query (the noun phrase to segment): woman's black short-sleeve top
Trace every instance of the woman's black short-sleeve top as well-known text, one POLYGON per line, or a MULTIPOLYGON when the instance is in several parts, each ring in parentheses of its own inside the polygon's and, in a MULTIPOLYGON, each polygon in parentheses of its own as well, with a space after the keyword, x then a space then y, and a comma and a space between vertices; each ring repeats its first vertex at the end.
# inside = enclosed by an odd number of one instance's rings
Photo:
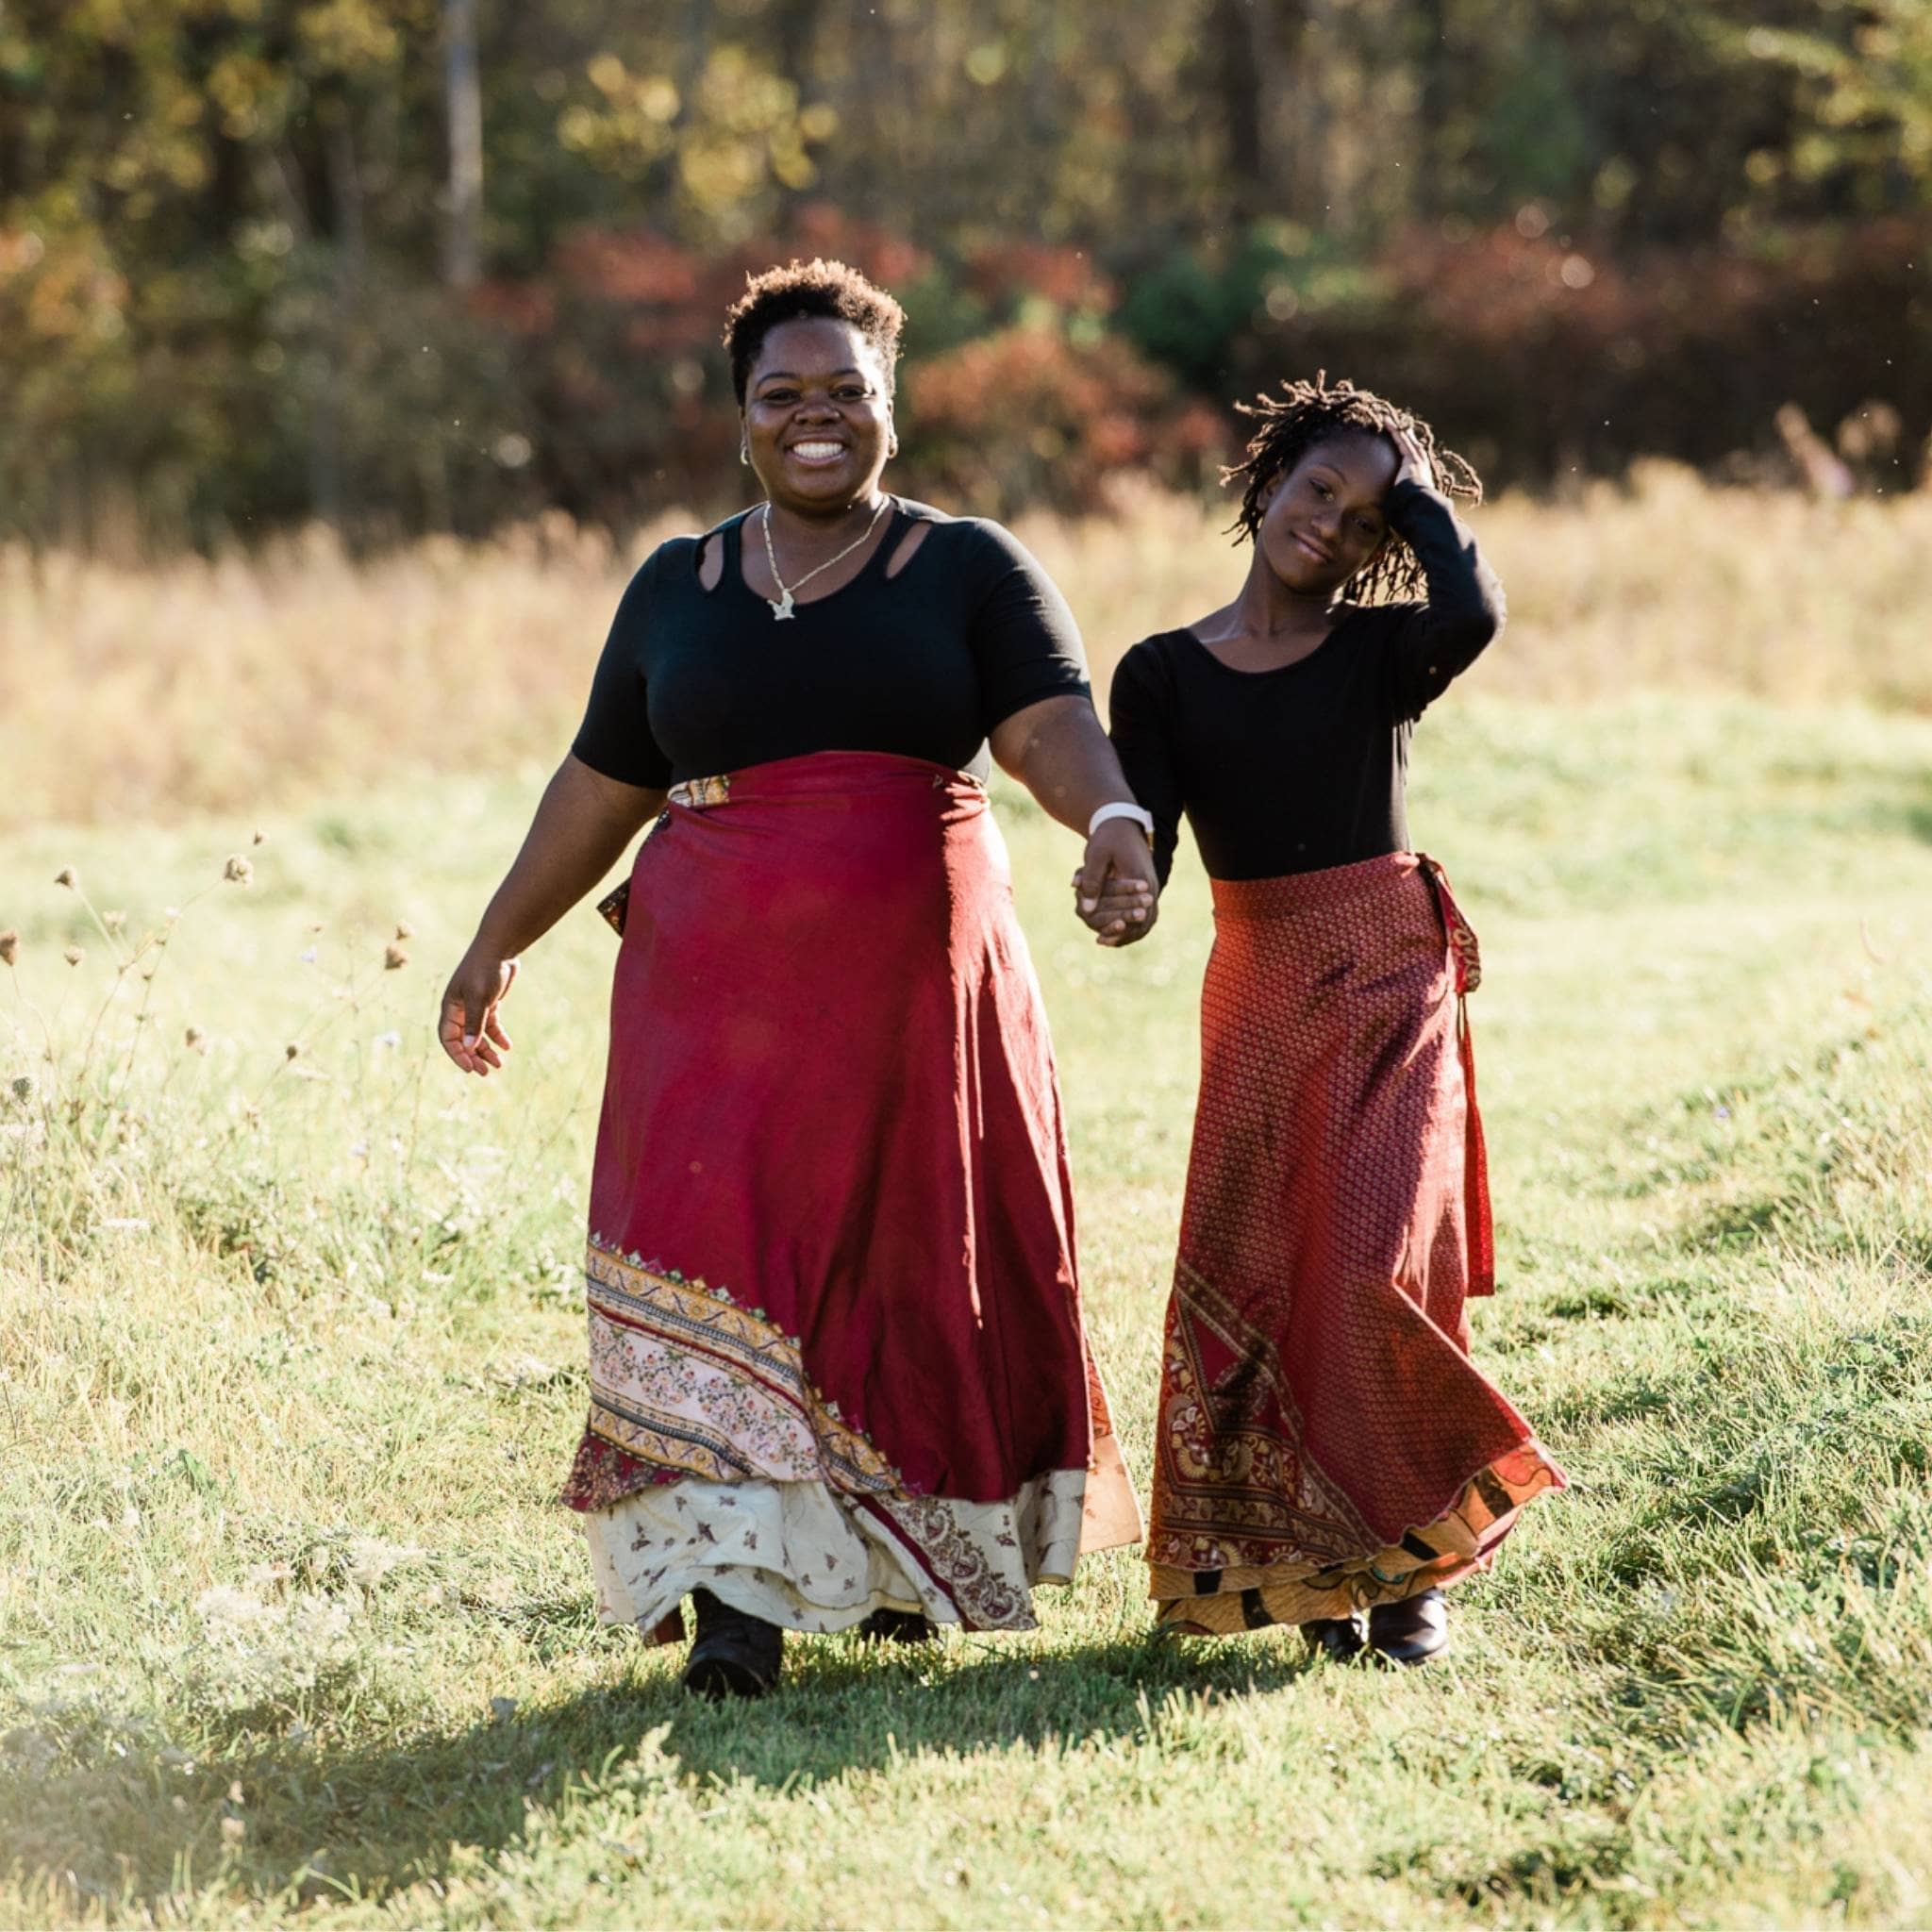
POLYGON ((985 772, 987 735, 1010 714, 1042 698, 1089 692, 1079 630, 1060 592, 1024 546, 997 523, 947 516, 924 505, 894 499, 890 527, 857 578, 825 597, 797 604, 787 622, 743 582, 741 551, 750 511, 722 525, 723 575, 710 591, 698 579, 702 538, 670 539, 648 557, 625 591, 604 649, 573 755, 607 776, 649 789, 819 751, 876 751, 985 772), (933 525, 896 575, 887 568, 914 521, 933 525))

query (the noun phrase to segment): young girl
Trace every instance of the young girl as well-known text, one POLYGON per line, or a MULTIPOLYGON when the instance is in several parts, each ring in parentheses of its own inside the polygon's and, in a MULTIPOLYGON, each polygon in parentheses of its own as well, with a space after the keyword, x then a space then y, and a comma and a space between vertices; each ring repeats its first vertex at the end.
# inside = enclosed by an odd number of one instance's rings
POLYGON ((1212 881, 1217 933, 1204 986, 1202 1082, 1164 1349, 1148 1560, 1161 1625, 1198 1635, 1295 1623, 1327 1654, 1421 1662, 1448 1641, 1441 1588, 1482 1567, 1530 1498, 1566 1480, 1518 1413, 1470 1361, 1465 1297, 1493 1290, 1488 1188, 1462 997, 1477 981, 1476 947, 1439 866, 1409 849, 1404 783, 1413 723, 1500 629, 1503 594, 1448 499, 1479 500, 1479 480, 1421 421, 1369 391, 1317 376, 1255 407, 1238 528, 1255 552, 1236 599, 1188 628, 1150 637, 1126 654, 1112 683, 1111 730, 1130 784, 1156 819, 1157 864, 1165 880, 1185 812, 1212 881))

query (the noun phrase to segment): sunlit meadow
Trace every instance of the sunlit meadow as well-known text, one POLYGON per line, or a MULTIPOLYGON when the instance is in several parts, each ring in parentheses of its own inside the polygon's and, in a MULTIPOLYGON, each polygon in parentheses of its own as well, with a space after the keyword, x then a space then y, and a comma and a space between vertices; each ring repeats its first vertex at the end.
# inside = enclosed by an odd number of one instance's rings
MULTIPOLYGON (((620 542, 556 515, 483 546, 433 539, 358 563, 322 528, 252 557, 174 559, 148 569, 0 550, 0 723, 7 757, 0 829, 56 820, 128 824, 195 808, 242 814, 424 766, 462 774, 552 757, 567 739, 622 583, 659 536, 698 525, 675 510, 620 542)), ((1932 552, 1932 493, 1834 503, 1753 490, 1710 490, 1686 470, 1652 463, 1623 486, 1596 482, 1566 509, 1509 495, 1480 512, 1481 538, 1509 589, 1511 641, 1480 673, 1484 692, 1567 703, 1602 702, 1637 688, 1740 692, 1802 706, 1850 700, 1932 711, 1924 559, 1932 552)), ((1194 617, 1230 596, 1241 571, 1220 508, 1130 491, 1114 517, 1077 524, 1040 515, 1017 525, 1071 597, 1099 673, 1141 635, 1194 617)))
MULTIPOLYGON (((1042 1629, 880 1660, 838 1639, 794 1641, 786 1688, 748 1709, 693 1706, 669 1655, 597 1626, 576 1531, 554 1500, 584 1405, 576 1266, 613 942, 587 908, 531 953, 508 1015, 518 1049, 500 1080, 462 1082, 432 1047, 434 997, 569 728, 631 545, 550 525, 485 551, 429 545, 355 566, 322 540, 265 558, 130 572, 14 557, 0 584, 0 1923, 241 1924, 1919 1924, 1932 1917, 1932 675, 1924 651, 1932 499, 1831 506, 1703 488, 1663 469, 1565 508, 1509 499, 1480 514, 1516 613, 1504 641, 1420 729, 1411 817, 1484 937, 1486 981, 1472 1005, 1503 1241, 1504 1286, 1476 1317, 1476 1350, 1574 1474, 1458 1600, 1453 1657, 1405 1676, 1309 1665, 1294 1635, 1153 1645, 1136 1561, 1110 1555, 1041 1600, 1042 1629)), ((1187 1144, 1207 894, 1190 856, 1145 946, 1096 951, 1063 905, 1074 844, 1007 789, 998 802, 1063 1064, 1093 1328, 1138 1477, 1146 1477, 1158 1335, 1187 1144)), ((1108 525, 1030 525, 1101 658, 1227 594, 1236 568, 1211 518, 1148 498, 1108 525)))

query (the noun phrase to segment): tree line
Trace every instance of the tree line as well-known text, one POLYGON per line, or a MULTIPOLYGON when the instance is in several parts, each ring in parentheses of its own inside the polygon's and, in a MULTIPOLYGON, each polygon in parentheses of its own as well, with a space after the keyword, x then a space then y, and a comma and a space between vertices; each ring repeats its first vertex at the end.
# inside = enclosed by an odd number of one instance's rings
POLYGON ((1229 445, 1229 399, 1279 375, 1324 365, 1413 398, 1500 478, 1545 484, 1655 452, 1746 469, 1777 448, 1774 411, 1790 403, 1827 438, 1842 418, 1863 425, 1864 474, 1904 483, 1932 415, 1923 267, 1932 209, 1932 0, 0 0, 0 531, 42 541, 221 543, 320 515, 369 541, 433 527, 475 532, 549 505, 616 522, 674 499, 702 507, 732 491, 730 398, 714 341, 719 311, 745 269, 794 252, 841 251, 895 288, 911 313, 906 412, 908 474, 985 508, 1095 504, 1124 470, 1184 488, 1208 479, 1229 445))

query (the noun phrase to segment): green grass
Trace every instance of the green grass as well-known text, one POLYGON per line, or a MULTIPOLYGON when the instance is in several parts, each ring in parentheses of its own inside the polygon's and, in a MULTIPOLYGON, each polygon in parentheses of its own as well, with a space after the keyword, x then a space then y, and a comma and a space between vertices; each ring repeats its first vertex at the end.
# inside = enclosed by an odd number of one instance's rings
MULTIPOLYGON (((881 1662, 837 1640, 793 1641, 787 1688, 762 1707, 712 1710, 680 1696, 676 1657, 597 1627, 574 1523, 552 1503, 583 1407, 576 1260, 612 942, 587 910, 532 955, 508 1015, 519 1046, 508 1078, 466 1085, 431 1057, 427 1024, 441 974, 519 828, 537 779, 414 781, 250 826, 20 833, 0 848, 0 923, 22 932, 0 1004, 0 1922, 939 1925, 1921 1924, 1932 1915, 1932 724, 1713 702, 1636 701, 1593 712, 1457 701, 1422 732, 1412 820, 1483 935, 1487 979, 1474 1005, 1506 1279, 1476 1317, 1477 1353, 1571 1469, 1574 1491, 1536 1506, 1491 1574, 1458 1592, 1454 1658, 1404 1677, 1308 1666, 1293 1635, 1150 1646, 1139 1562, 1114 1555, 1041 1599, 1043 1629, 881 1662), (150 989, 126 973, 80 1063, 114 968, 78 897, 50 882, 63 864, 134 934, 191 898, 150 989), (253 886, 218 884, 229 850, 251 851, 253 886), (399 921, 409 962, 381 964, 399 921)), ((1064 1068, 1093 1329, 1141 1481, 1188 1129, 1207 896, 1190 861, 1150 943, 1117 957, 1089 945, 1062 904, 1073 841, 1009 795, 1001 805, 1064 1068)))

